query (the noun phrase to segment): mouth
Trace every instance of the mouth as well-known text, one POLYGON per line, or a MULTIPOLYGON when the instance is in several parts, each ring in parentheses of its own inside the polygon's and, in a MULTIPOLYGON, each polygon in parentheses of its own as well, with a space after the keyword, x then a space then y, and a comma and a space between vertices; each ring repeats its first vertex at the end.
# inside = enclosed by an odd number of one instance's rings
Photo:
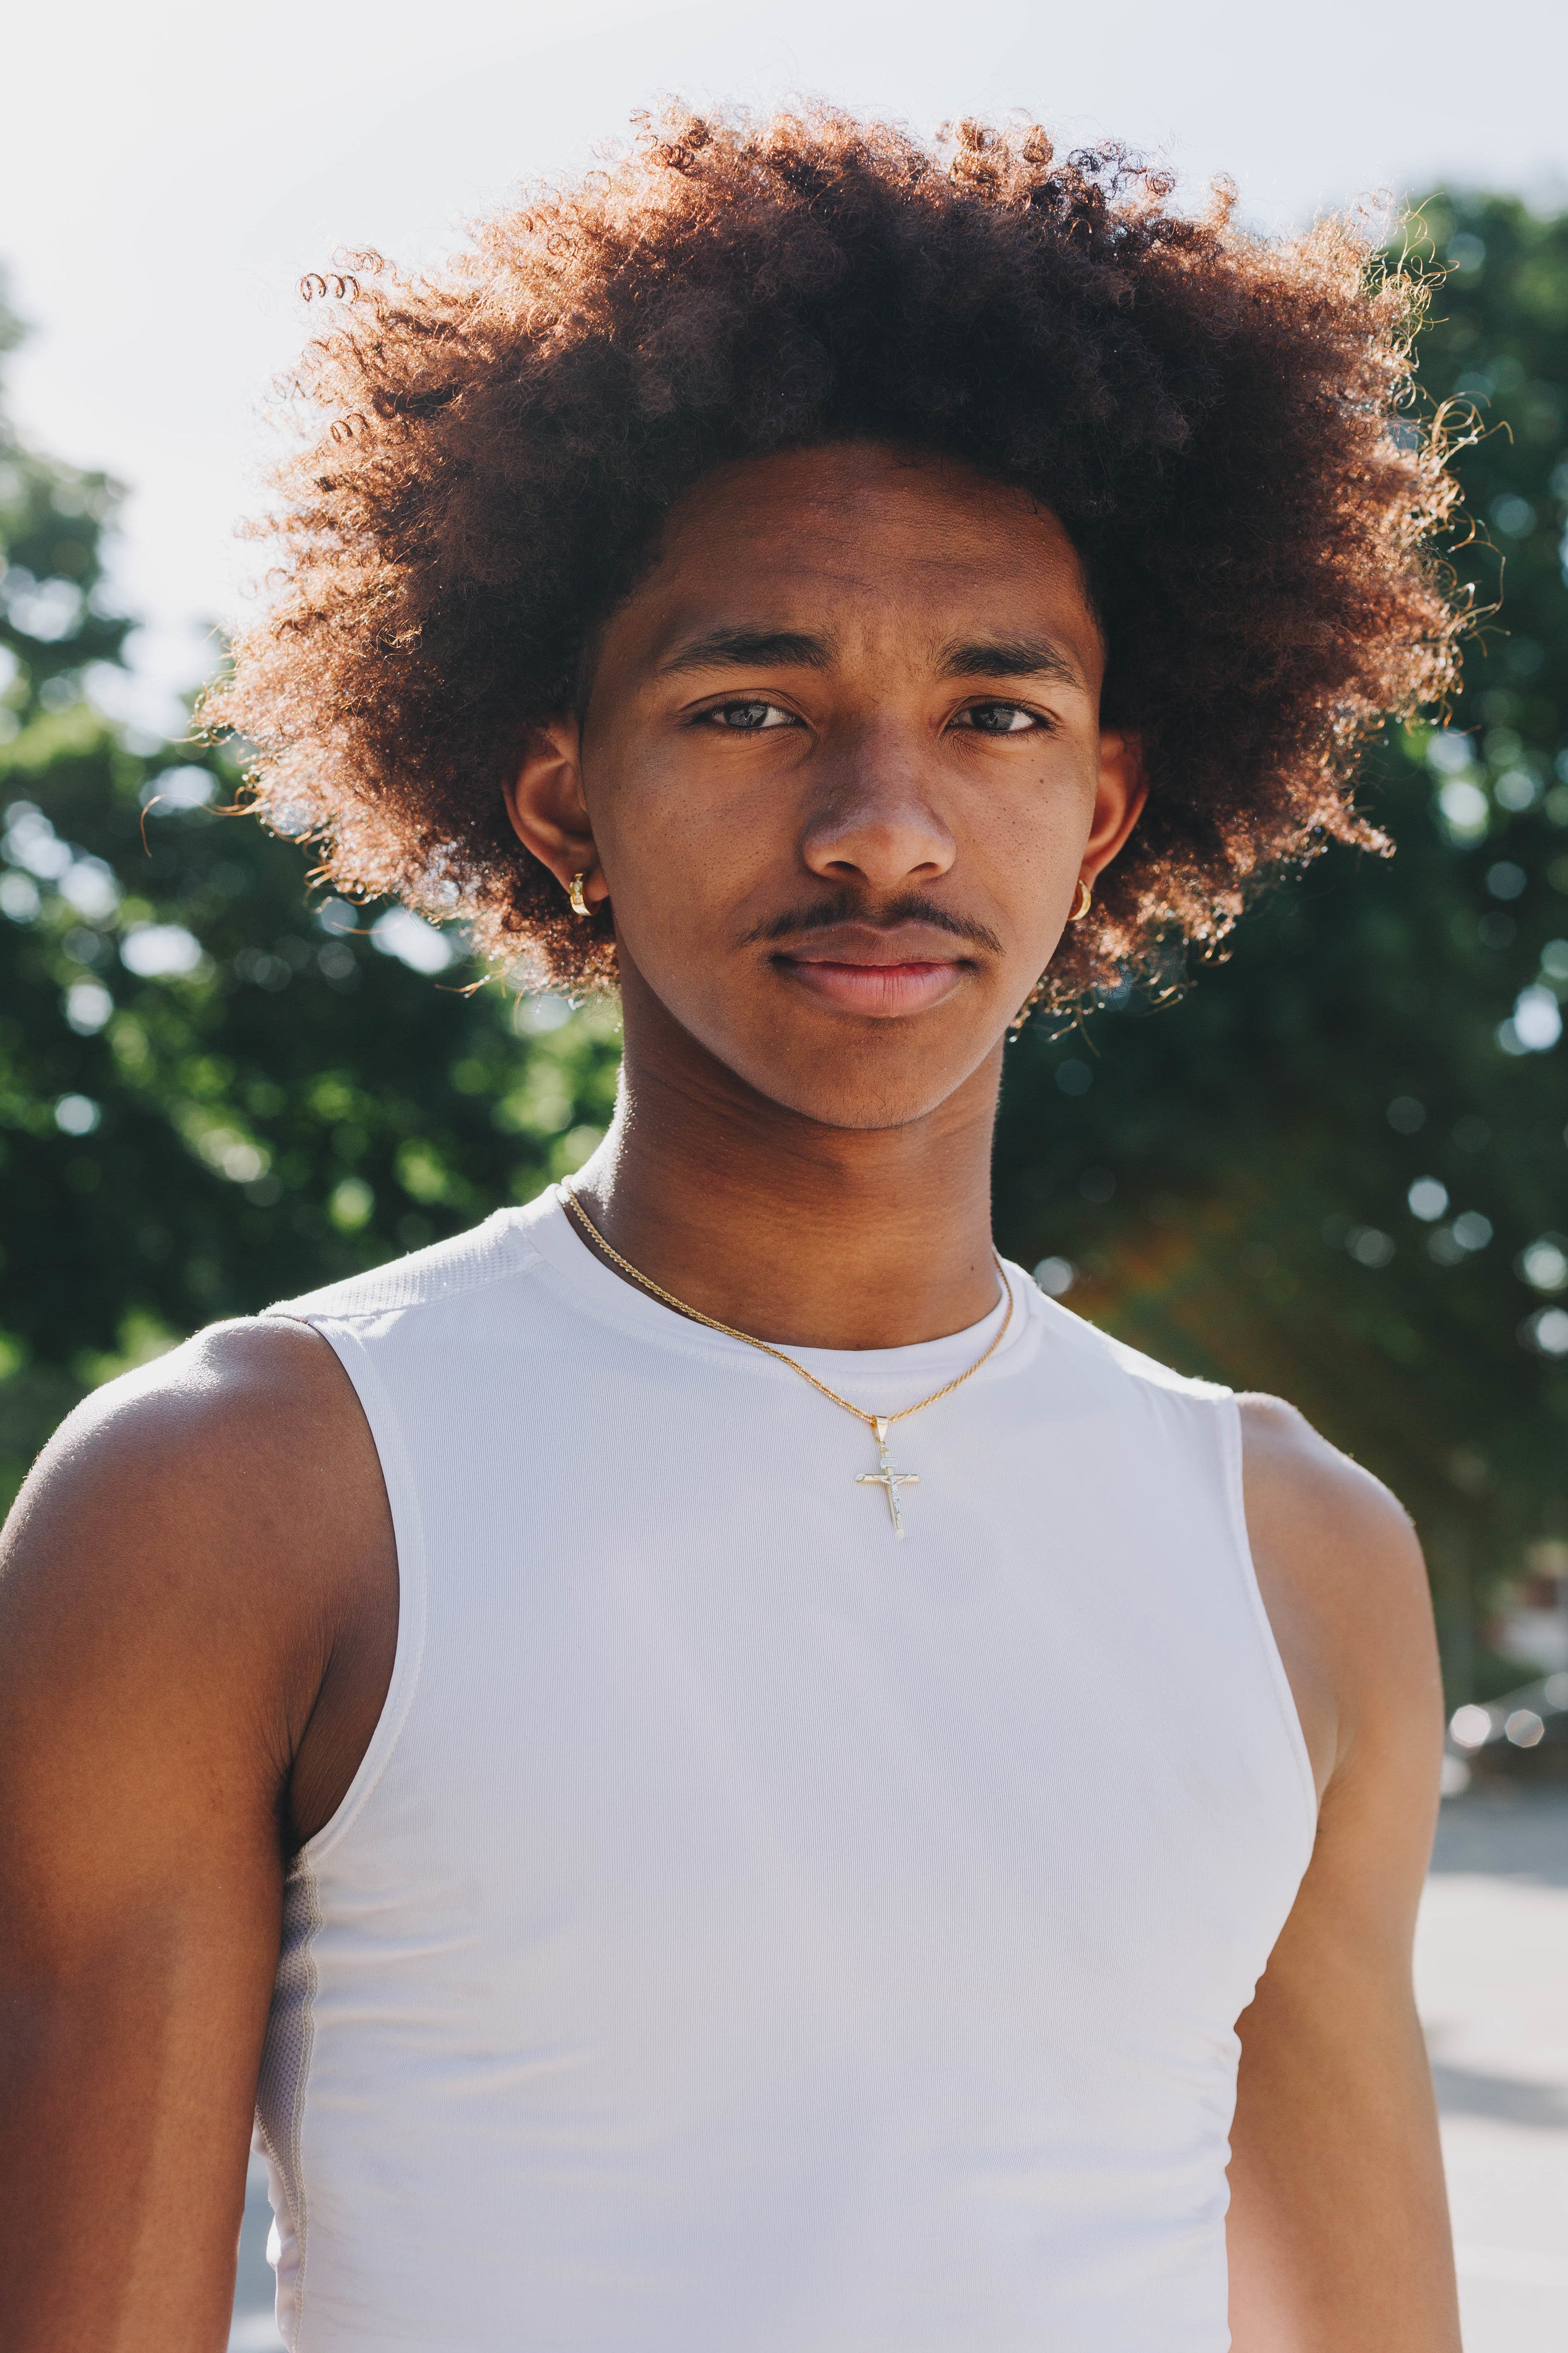
POLYGON ((887 931, 862 924, 845 924, 814 934, 807 942, 773 951, 770 963, 788 982, 838 1008, 871 1018, 895 1018, 931 1008, 952 994, 973 969, 973 959, 953 953, 953 940, 926 925, 900 925, 887 931))

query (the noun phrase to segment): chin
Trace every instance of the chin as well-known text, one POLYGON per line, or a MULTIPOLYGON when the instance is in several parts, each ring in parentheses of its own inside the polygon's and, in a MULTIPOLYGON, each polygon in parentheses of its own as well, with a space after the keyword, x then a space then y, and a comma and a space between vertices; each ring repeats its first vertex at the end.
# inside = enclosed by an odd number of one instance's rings
POLYGON ((909 1092, 869 1099, 867 1095, 827 1089, 802 1091, 798 1095, 782 1087, 771 1097, 782 1109, 816 1126, 838 1132, 868 1134, 889 1132, 914 1124, 938 1112, 947 1095, 909 1092))
POLYGON ((919 1025, 889 1035, 893 1025, 878 1022, 869 1035, 832 1035, 808 1042, 772 1039, 759 1050, 758 1041, 733 1041, 721 1059, 754 1092, 796 1117, 825 1128, 862 1133, 892 1130, 929 1118, 949 1101, 1000 1050, 1001 1039, 981 1036, 961 1045, 952 1038, 921 1037, 919 1025))

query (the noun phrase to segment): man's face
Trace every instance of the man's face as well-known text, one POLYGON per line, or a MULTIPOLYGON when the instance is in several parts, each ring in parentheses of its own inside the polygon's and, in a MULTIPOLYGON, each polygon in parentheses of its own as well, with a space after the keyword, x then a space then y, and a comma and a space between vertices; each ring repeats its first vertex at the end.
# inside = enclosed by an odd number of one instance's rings
POLYGON ((860 1130, 898 1125, 931 1112, 981 1071, 1057 946, 1080 874, 1090 880, 1126 839, 1142 798, 1129 748, 1098 724, 1103 648, 1072 546, 1054 516, 1018 493, 958 464, 850 442, 739 463, 709 476, 672 513, 657 564, 604 629, 584 723, 561 722, 531 751, 511 799, 517 830, 563 881, 586 867, 590 902, 608 895, 614 913, 630 1050, 668 1023, 761 1096, 826 1125, 860 1130))

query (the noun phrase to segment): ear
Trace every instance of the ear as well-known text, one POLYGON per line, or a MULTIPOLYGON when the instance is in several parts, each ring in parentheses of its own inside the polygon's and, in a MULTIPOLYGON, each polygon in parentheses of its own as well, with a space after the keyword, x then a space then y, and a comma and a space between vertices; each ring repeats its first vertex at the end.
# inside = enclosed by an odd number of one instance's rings
POLYGON ((575 875, 584 875, 584 897, 592 907, 603 903, 609 892, 599 868, 582 783, 580 726, 575 715, 565 714, 542 724, 532 735, 517 776, 505 788, 506 807, 513 828, 527 849, 551 871, 565 892, 575 875))
POLYGON ((1123 848, 1142 811, 1147 797, 1142 743, 1137 735, 1110 729, 1101 733, 1099 779, 1093 815, 1080 868, 1081 876, 1090 885, 1123 848))

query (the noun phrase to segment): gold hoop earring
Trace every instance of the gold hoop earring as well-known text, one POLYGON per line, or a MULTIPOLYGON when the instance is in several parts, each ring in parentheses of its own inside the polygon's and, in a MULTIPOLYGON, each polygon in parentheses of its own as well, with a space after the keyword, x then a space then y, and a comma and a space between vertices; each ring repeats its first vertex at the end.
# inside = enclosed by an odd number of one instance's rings
MULTIPOLYGON (((1016 1034, 1025 1026, 1033 1011, 1047 995, 1047 975, 1042 974, 1009 1025, 1010 1033, 1016 1034)), ((1080 874, 1076 885, 1074 898, 1068 917, 1069 922, 1079 922, 1088 913, 1092 902, 1092 893, 1089 886, 1080 874)))
POLYGON ((586 879, 586 870, 573 874, 567 894, 572 912, 579 917, 588 917, 591 912, 584 895, 584 884, 586 879))

